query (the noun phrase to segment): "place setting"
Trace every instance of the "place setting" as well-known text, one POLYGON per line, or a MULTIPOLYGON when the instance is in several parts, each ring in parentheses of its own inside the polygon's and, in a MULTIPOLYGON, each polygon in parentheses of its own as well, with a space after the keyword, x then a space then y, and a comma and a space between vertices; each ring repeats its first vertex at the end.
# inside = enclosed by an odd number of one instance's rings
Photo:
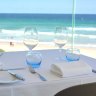
MULTIPOLYGON (((13 65, 11 66, 12 65, 7 63, 13 63, 15 64, 16 62, 15 63, 11 61, 11 62, 2 62, 5 61, 6 60, 7 61, 6 59, 4 61, 3 59, 4 59, 6 55, 7 56, 11 57, 7 54, 4 54, 3 58, 2 61, 1 59, 0 68, 0 77, 1 75, 0 80, 0 84, 9 84, 18 83, 19 81, 23 82, 24 81, 28 81, 26 80, 30 77, 26 78, 28 76, 25 76, 25 77, 19 73, 19 69, 21 73, 22 72, 23 72, 22 70, 24 70, 24 72, 26 72, 26 75, 30 74, 28 73, 27 72, 28 70, 31 74, 36 75, 37 75, 40 80, 43 81, 47 81, 45 77, 44 77, 38 72, 35 70, 39 68, 42 62, 42 54, 39 52, 34 52, 32 49, 37 46, 39 41, 38 38, 38 33, 36 29, 37 28, 27 27, 26 27, 24 31, 24 36, 23 41, 24 45, 28 47, 28 49, 29 49, 27 53, 23 54, 26 56, 24 56, 25 58, 21 59, 25 61, 23 62, 22 60, 21 65, 17 65, 17 64, 15 65, 11 64, 13 65), (23 67, 22 63, 25 63, 23 67)), ((14 55, 17 59, 16 55, 17 54, 14 55)), ((19 61, 19 56, 18 59, 19 61)))
MULTIPOLYGON (((58 53, 58 57, 56 56, 54 58, 56 58, 56 59, 54 59, 54 63, 51 64, 50 69, 44 71, 48 71, 51 77, 51 75, 54 75, 59 77, 70 77, 70 76, 78 76, 78 75, 88 74, 92 72, 92 68, 87 63, 82 60, 81 60, 81 58, 80 58, 80 50, 73 47, 72 48, 69 48, 65 50, 65 53, 63 53, 63 50, 62 47, 67 43, 67 39, 68 39, 68 34, 67 34, 67 31, 66 28, 62 28, 62 27, 56 27, 56 30, 55 30, 55 37, 54 37, 54 42, 59 47, 59 53, 58 53), (63 54, 63 55, 62 55, 63 54), (85 67, 84 67, 85 66, 85 67)), ((34 74, 34 75, 38 75, 39 78, 40 78, 41 81, 49 81, 48 76, 46 75, 46 72, 44 72, 42 70, 44 70, 44 69, 41 70, 42 72, 40 73, 40 71, 37 70, 41 69, 40 65, 41 66, 41 63, 42 63, 42 53, 39 52, 36 52, 32 50, 33 48, 36 47, 39 41, 38 41, 38 33, 35 28, 35 29, 34 28, 32 29, 32 28, 30 28, 25 30, 25 35, 24 35, 24 43, 29 49, 28 53, 26 53, 26 62, 29 72, 31 72, 32 74, 34 74), (34 42, 33 43, 30 43, 30 41, 34 40, 34 42), (43 72, 43 75, 41 74, 43 72), (29 32, 31 32, 29 33, 29 32), (33 43, 35 43, 33 44, 33 43), (31 36, 32 35, 32 36, 31 36)), ((48 73, 47 74, 48 74, 48 73)))
MULTIPOLYGON (((10 56, 10 54, 6 53, 6 54, 2 54, 0 55, 1 56, 0 59, 1 59, 1 57, 2 57, 2 60, 0 60, 2 62, 0 63, 0 84, 13 84, 13 83, 18 83, 19 81, 25 81, 25 78, 20 74, 17 71, 19 71, 19 70, 24 70, 24 71, 27 71, 25 70, 27 68, 27 65, 25 66, 25 64, 22 64, 23 63, 26 61, 29 64, 30 63, 30 60, 29 60, 31 56, 31 54, 33 56, 32 58, 35 59, 35 57, 39 57, 39 54, 38 53, 31 53, 31 49, 33 49, 38 44, 37 33, 35 28, 31 28, 31 27, 26 27, 24 31, 24 39, 23 40, 24 45, 26 45, 29 48, 29 50, 27 54, 25 54, 26 55, 25 58, 26 60, 23 59, 22 60, 24 60, 24 62, 23 61, 21 61, 21 64, 20 65, 19 64, 17 65, 17 64, 15 64, 16 62, 12 62, 12 60, 11 60, 11 62, 9 62, 10 61, 3 58, 6 58, 8 56, 8 57, 11 57, 11 59, 12 59, 12 57, 10 56), (8 62, 5 62, 5 61, 8 61, 8 62), (2 57, 2 55, 4 56, 2 57), (15 65, 13 65, 14 63, 15 65), (13 64, 10 63, 13 63, 13 64), (31 33, 29 34, 29 33, 31 33), (33 42, 31 43, 31 42, 33 42), (35 54, 33 55, 33 54, 35 54), (5 64, 5 63, 7 63, 5 64), (4 59, 4 60, 3 59, 4 59), (16 72, 15 72, 16 71, 16 72)), ((20 61, 18 56, 16 57, 16 54, 14 56, 20 61), (18 57, 18 58, 17 57, 18 57)), ((15 58, 13 58, 13 61, 15 58)), ((37 60, 36 62, 38 62, 37 60)), ((39 66, 39 63, 38 66, 39 66)), ((40 62, 42 62, 40 61, 40 62)), ((18 63, 18 62, 17 62, 18 63)), ((20 62, 19 63, 20 63, 20 62)), ((34 65, 35 66, 35 65, 34 65)))
POLYGON ((72 47, 73 48, 69 48, 65 50, 65 56, 62 57, 66 59, 61 60, 63 59, 60 60, 62 61, 52 63, 50 67, 50 71, 52 75, 53 74, 55 76, 59 77, 60 78, 64 78, 68 77, 66 78, 71 77, 81 76, 94 75, 92 74, 96 73, 96 71, 92 69, 94 68, 89 64, 88 65, 88 61, 87 63, 84 59, 82 59, 80 54, 80 50, 72 47))
POLYGON ((29 72, 35 75, 35 74, 39 76, 37 77, 39 77, 41 81, 46 81, 46 79, 38 72, 35 70, 39 68, 42 62, 42 54, 39 52, 34 52, 32 49, 37 46, 39 42, 37 29, 34 27, 26 27, 24 33, 24 38, 23 42, 26 47, 27 45, 28 50, 29 49, 27 53, 26 54, 26 62, 29 72))
POLYGON ((24 81, 26 79, 24 78, 23 77, 23 76, 14 72, 14 70, 24 70, 25 68, 25 66, 16 66, 12 65, 7 62, 6 61, 6 65, 4 61, 3 63, 3 59, 2 61, 1 58, 4 58, 6 54, 3 52, 2 55, 0 55, 0 84, 12 84, 17 83, 21 81, 24 81))
MULTIPOLYGON (((93 70, 92 71, 92 67, 83 60, 82 59, 80 56, 81 56, 80 53, 80 49, 75 48, 74 40, 74 36, 73 33, 71 38, 69 38, 69 36, 68 31, 66 27, 56 27, 55 31, 54 32, 54 42, 56 46, 58 46, 59 49, 57 50, 58 52, 54 58, 53 57, 54 61, 51 65, 49 71, 50 69, 50 74, 52 73, 54 75, 60 77, 65 77, 78 76, 86 74, 91 74, 93 70), (71 46, 68 46, 71 48, 63 49, 63 48, 65 45, 69 43, 69 39, 71 40, 70 43, 71 41, 71 46)), ((73 30, 74 32, 74 29, 73 30)))

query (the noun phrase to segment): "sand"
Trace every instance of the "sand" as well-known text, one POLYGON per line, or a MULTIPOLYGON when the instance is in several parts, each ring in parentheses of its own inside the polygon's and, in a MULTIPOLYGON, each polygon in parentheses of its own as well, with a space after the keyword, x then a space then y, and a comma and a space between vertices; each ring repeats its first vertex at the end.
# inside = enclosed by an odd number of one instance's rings
MULTIPOLYGON (((2 49, 6 51, 4 52, 18 51, 25 51, 29 49, 24 45, 24 44, 19 42, 15 42, 10 45, 10 42, 0 42, 0 49, 2 49)), ((96 59, 96 46, 95 48, 89 47, 75 47, 79 49, 80 49, 80 53, 85 55, 96 59)), ((50 49, 48 50, 53 49, 57 49, 59 48, 52 43, 41 42, 32 50, 46 50, 50 49)), ((65 49, 69 48, 70 47, 66 45, 64 48, 65 49)))

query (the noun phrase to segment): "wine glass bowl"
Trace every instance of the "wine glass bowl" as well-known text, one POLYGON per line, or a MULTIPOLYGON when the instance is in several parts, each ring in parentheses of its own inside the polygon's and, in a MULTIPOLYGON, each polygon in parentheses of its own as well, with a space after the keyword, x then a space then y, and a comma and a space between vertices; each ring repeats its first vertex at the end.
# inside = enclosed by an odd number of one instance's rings
POLYGON ((36 29, 37 28, 27 27, 26 26, 24 33, 24 38, 23 42, 25 46, 27 46, 30 51, 31 52, 34 47, 36 47, 39 41, 38 38, 38 33, 36 29))
POLYGON ((54 42, 60 49, 61 47, 62 49, 63 45, 64 47, 67 42, 67 34, 65 28, 61 27, 56 27, 56 29, 54 33, 55 33, 54 42))
POLYGON ((61 47, 66 46, 64 45, 68 42, 65 40, 59 40, 55 39, 54 42, 59 48, 63 48, 61 47))
POLYGON ((25 45, 30 49, 28 50, 32 50, 35 46, 36 47, 38 43, 38 40, 33 40, 35 39, 31 40, 30 39, 28 40, 25 39, 24 41, 24 45, 25 45))

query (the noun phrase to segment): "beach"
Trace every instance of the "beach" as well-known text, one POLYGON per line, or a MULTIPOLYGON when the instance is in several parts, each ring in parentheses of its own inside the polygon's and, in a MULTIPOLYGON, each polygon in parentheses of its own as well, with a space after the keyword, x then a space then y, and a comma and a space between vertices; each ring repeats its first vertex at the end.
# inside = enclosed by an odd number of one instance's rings
MULTIPOLYGON (((1 13, 0 16, 0 48, 4 50, 6 51, 4 52, 19 51, 25 51, 29 49, 23 44, 24 32, 25 28, 29 26, 35 27, 36 28, 38 32, 39 38, 38 38, 40 42, 33 50, 43 50, 58 49, 58 47, 53 44, 55 43, 52 42, 54 38, 54 33, 56 29, 57 26, 66 28, 66 32, 68 33, 68 44, 71 44, 72 46, 72 14, 36 14, 20 14, 4 13, 6 14, 1 13)), ((91 57, 96 58, 96 22, 96 14, 76 14, 75 22, 74 39, 74 43, 76 48, 80 49, 80 53, 91 57)), ((65 45, 63 48, 66 49, 71 47, 69 45, 65 45)))
MULTIPOLYGON (((28 51, 28 48, 21 42, 12 42, 12 45, 10 45, 10 42, 0 42, 0 49, 2 49, 6 52, 10 52, 19 51, 28 51)), ((79 46, 74 48, 80 49, 80 54, 82 54, 96 59, 96 47, 92 48, 93 47, 82 47, 84 46, 81 47, 79 46)), ((51 42, 49 43, 47 42, 41 42, 32 50, 47 50, 54 49, 58 49, 58 47, 53 44, 55 43, 51 42)), ((68 48, 69 48, 71 47, 66 45, 66 46, 62 48, 66 50, 68 48)))

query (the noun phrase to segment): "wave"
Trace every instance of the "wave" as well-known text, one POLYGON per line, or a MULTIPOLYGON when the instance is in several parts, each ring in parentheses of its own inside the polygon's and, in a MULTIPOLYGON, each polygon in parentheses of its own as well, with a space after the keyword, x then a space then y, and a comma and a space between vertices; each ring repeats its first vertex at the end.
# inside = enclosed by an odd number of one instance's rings
MULTIPOLYGON (((81 31, 79 30, 84 31, 96 31, 96 28, 94 27, 85 27, 87 28, 83 27, 85 28, 81 27, 76 27, 73 29, 79 31, 77 30, 81 31)), ((72 27, 67 27, 68 30, 72 30, 72 27)))
MULTIPOLYGON (((2 37, 6 36, 4 37, 9 36, 12 37, 10 36, 16 37, 20 37, 18 38, 23 37, 24 33, 24 29, 11 30, 1 29, 0 32, 0 37, 4 36, 2 37)), ((84 33, 84 35, 81 31, 79 34, 77 33, 74 34, 74 37, 81 38, 85 38, 86 39, 87 38, 96 40, 96 35, 92 34, 91 35, 91 31, 90 34, 85 33, 87 34, 84 33)), ((53 31, 47 32, 46 31, 42 32, 38 31, 40 37, 41 36, 43 38, 48 40, 49 37, 49 40, 51 36, 53 39, 54 35, 54 32, 53 31), (46 37, 48 38, 45 38, 46 37)), ((81 30, 82 31, 83 30, 94 31, 95 34, 96 32, 96 28, 75 28, 75 30, 81 30)), ((68 36, 71 37, 72 37, 72 33, 68 33, 68 36)), ((73 29, 71 28, 73 27, 68 27, 69 30, 73 29)), ((4 38, 4 39, 5 39, 6 38, 4 38)))
MULTIPOLYGON (((13 30, 1 29, 0 32, 5 33, 10 33, 8 34, 14 33, 18 33, 19 34, 24 33, 24 28, 21 29, 13 30)), ((79 31, 91 31, 89 32, 94 31, 96 32, 96 28, 94 27, 75 27, 74 30, 79 31)), ((42 33, 44 34, 48 33, 46 34, 50 33, 49 34, 53 32, 53 31, 48 32, 46 28, 46 31, 42 33)), ((72 30, 72 27, 67 27, 64 29, 71 30, 72 30)), ((42 31, 39 31, 37 28, 38 32, 40 32, 42 31)))
MULTIPOLYGON (((78 34, 74 34, 73 36, 77 38, 78 37, 88 38, 91 39, 96 39, 96 35, 88 35, 78 34)), ((70 37, 72 37, 72 35, 72 34, 67 35, 70 37)))
POLYGON ((1 31, 0 29, 0 34, 10 35, 14 35, 19 36, 24 34, 24 30, 23 29, 21 30, 22 29, 16 30, 10 30, 2 29, 1 31))

